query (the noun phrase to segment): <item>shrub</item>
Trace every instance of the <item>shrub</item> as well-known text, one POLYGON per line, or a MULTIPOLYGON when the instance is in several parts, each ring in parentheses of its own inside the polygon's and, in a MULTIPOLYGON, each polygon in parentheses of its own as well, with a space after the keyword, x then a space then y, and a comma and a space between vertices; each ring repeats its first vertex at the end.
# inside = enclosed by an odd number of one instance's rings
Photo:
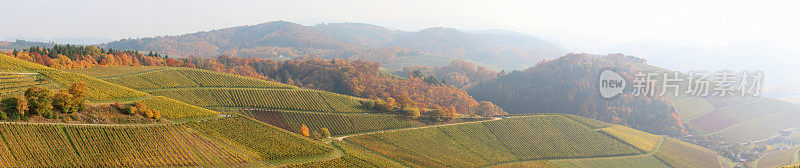
POLYGON ((0 114, 0 119, 1 117, 4 121, 10 118, 14 119, 18 118, 19 110, 18 108, 19 98, 13 97, 9 97, 1 100, 0 101, 0 112, 3 114, 0 114))
POLYGON ((305 136, 306 137, 310 137, 310 135, 308 127, 304 124, 302 124, 300 130, 301 135, 305 136))
POLYGON ((432 120, 436 122, 448 121, 450 119, 447 111, 440 109, 435 109, 427 112, 426 115, 428 117, 432 120))
POLYGON ((404 108, 400 111, 402 115, 414 119, 416 119, 421 116, 420 111, 418 108, 407 107, 405 108, 404 108))
POLYGON ((52 108, 52 104, 51 98, 53 93, 48 89, 36 86, 34 86, 27 89, 24 94, 29 106, 29 110, 33 113, 30 114, 40 114, 49 113, 52 108))
POLYGON ((135 106, 129 106, 127 110, 124 111, 128 112, 126 113, 131 115, 136 114, 137 110, 137 107, 135 106))
POLYGON ((161 117, 161 112, 159 110, 153 109, 152 108, 153 117, 151 118, 156 119, 160 119, 161 117))
POLYGON ((322 128, 320 129, 322 136, 322 138, 330 138, 331 136, 331 135, 330 131, 326 128, 322 128))
POLYGON ((72 98, 73 98, 72 94, 69 94, 67 90, 62 89, 52 97, 53 101, 52 105, 55 109, 60 110, 64 113, 72 113, 73 105, 72 98))

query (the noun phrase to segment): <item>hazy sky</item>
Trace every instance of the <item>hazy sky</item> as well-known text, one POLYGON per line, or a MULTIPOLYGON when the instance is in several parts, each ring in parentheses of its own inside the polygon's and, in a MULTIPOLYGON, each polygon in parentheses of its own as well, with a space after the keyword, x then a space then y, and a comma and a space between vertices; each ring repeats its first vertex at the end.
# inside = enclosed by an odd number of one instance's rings
POLYGON ((0 0, 0 24, 0 39, 19 37, 29 38, 100 37, 113 39, 171 35, 279 20, 290 21, 308 25, 320 22, 364 22, 404 30, 417 30, 429 27, 440 26, 471 30, 476 29, 509 29, 529 34, 557 39, 569 47, 581 51, 617 43, 647 41, 666 41, 708 45, 723 45, 733 42, 754 40, 799 47, 800 29, 798 4, 790 1, 751 2, 681 0, 673 1, 612 0, 608 1, 582 0, 514 1, 474 1, 464 0, 448 1, 412 0, 395 1, 353 0, 323 1, 259 1, 237 0, 212 1, 194 0, 135 0, 127 1, 105 0, 77 0, 73 1, 53 0, 0 0))

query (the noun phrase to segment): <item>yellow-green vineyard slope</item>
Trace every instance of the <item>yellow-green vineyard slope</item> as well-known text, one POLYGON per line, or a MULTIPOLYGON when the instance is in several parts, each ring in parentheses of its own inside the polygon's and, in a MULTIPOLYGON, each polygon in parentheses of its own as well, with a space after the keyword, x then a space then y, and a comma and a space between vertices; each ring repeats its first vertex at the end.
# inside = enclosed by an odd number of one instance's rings
POLYGON ((353 113, 363 113, 368 111, 361 107, 360 101, 366 101, 361 99, 349 96, 328 92, 316 90, 300 89, 294 86, 263 80, 225 73, 189 68, 157 67, 98 67, 94 68, 71 70, 75 72, 97 76, 106 81, 149 93, 158 96, 162 96, 202 107, 227 107, 306 111, 353 113), (107 75, 96 71, 113 73, 113 75, 107 75))
POLYGON ((148 66, 140 66, 136 67, 99 67, 93 68, 69 70, 73 72, 81 73, 99 78, 114 83, 137 90, 143 91, 156 89, 175 88, 202 87, 221 87, 244 88, 273 88, 296 89, 297 87, 280 83, 267 81, 253 78, 212 71, 190 68, 148 66))
POLYGON ((221 166, 265 166, 271 161, 276 160, 307 157, 329 153, 333 150, 317 142, 313 142, 299 136, 247 118, 234 116, 179 124, 149 125, 85 125, 0 123, 0 163, 0 167, 133 167, 221 166))
MULTIPOLYGON (((405 167, 574 167, 637 167, 720 167, 715 153, 704 148, 690 144, 677 142, 673 139, 654 135, 619 126, 600 128, 594 128, 578 121, 564 115, 533 115, 509 117, 503 119, 451 125, 380 132, 344 138, 337 146, 348 146, 355 145, 357 150, 363 152, 357 158, 372 158, 370 162, 359 162, 355 165, 346 159, 334 160, 318 163, 328 165, 342 165, 362 167, 378 164, 401 165, 405 167), (374 159, 375 155, 389 157, 390 161, 374 159)), ((291 167, 315 167, 314 164, 291 165, 291 167)))
POLYGON ((54 83, 51 89, 64 88, 70 85, 74 82, 82 81, 87 83, 89 100, 95 103, 106 103, 123 102, 142 101, 149 105, 154 109, 159 110, 166 119, 184 119, 217 115, 220 113, 163 97, 154 97, 149 94, 111 83, 89 76, 81 74, 68 72, 47 67, 8 56, 0 54, 0 71, 35 75, 41 78, 47 83, 54 83))

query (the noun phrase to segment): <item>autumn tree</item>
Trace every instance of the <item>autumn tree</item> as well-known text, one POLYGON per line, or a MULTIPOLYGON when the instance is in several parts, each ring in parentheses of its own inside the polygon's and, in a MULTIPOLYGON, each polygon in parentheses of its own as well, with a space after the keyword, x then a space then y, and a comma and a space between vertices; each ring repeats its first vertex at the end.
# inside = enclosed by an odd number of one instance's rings
POLYGON ((317 131, 312 131, 311 134, 311 138, 314 139, 318 140, 322 140, 322 135, 317 131))
POLYGON ((403 108, 416 107, 416 103, 410 98, 405 94, 399 94, 395 96, 395 98, 400 107, 403 108))
POLYGON ((9 119, 11 115, 18 114, 17 108, 18 98, 14 97, 8 97, 1 100, 0 101, 0 119, 4 120, 8 120, 9 119))
POLYGON ((23 98, 13 97, 8 97, 1 100, 0 101, 0 116, 3 120, 10 119, 17 120, 15 119, 20 119, 24 117, 24 113, 27 107, 26 102, 23 98))
POLYGON ((374 109, 380 112, 388 112, 392 110, 393 110, 394 107, 390 104, 382 99, 378 98, 380 99, 375 100, 374 103, 374 109))
POLYGON ((55 110, 60 110, 64 113, 68 113, 70 114, 74 112, 73 109, 74 104, 72 100, 73 99, 73 95, 68 93, 68 91, 64 89, 63 89, 53 95, 53 102, 52 104, 55 110))
POLYGON ((52 104, 51 96, 52 98, 52 92, 44 87, 34 86, 27 89, 24 94, 29 106, 28 106, 30 111, 32 115, 42 115, 46 117, 46 118, 50 118, 55 117, 51 114, 52 104))
POLYGON ((432 120, 436 122, 440 122, 449 120, 448 114, 445 110, 441 109, 434 109, 426 112, 426 116, 430 118, 432 120))
POLYGON ((320 130, 323 138, 329 138, 331 137, 331 133, 330 133, 329 129, 325 128, 321 128, 320 130))
POLYGON ((411 107, 405 107, 407 108, 402 108, 401 113, 405 116, 414 119, 416 119, 421 116, 421 112, 420 112, 419 108, 411 107))
POLYGON ((152 108, 153 117, 151 118, 156 119, 160 119, 161 117, 161 112, 159 110, 153 109, 152 108))
POLYGON ((491 102, 487 101, 481 101, 478 107, 477 106, 477 110, 476 114, 486 117, 489 117, 503 113, 502 109, 498 107, 491 102))
POLYGON ((300 134, 305 137, 310 137, 310 135, 309 128, 304 124, 302 124, 300 128, 300 134))
POLYGON ((73 104, 76 111, 80 111, 84 109, 86 105, 85 104, 85 100, 87 99, 87 95, 86 94, 88 90, 87 84, 83 81, 79 81, 77 82, 73 82, 68 91, 68 93, 72 95, 72 99, 71 101, 73 104))
POLYGON ((16 108, 18 113, 16 114, 7 114, 13 119, 21 119, 25 117, 25 112, 28 111, 28 104, 25 98, 17 98, 17 106, 16 108))
POLYGON ((155 115, 152 110, 147 107, 146 104, 143 103, 139 101, 135 102, 134 102, 132 106, 135 107, 136 110, 135 111, 131 111, 130 114, 135 114, 137 113, 145 117, 150 118, 154 118, 154 114, 155 115))

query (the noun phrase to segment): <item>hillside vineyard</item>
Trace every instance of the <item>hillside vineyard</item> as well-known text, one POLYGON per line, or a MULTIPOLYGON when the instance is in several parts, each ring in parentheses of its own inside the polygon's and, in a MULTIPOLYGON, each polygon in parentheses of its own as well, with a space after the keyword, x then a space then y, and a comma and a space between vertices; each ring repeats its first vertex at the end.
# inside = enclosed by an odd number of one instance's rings
MULTIPOLYGON (((286 21, 255 24, 185 34, 116 40, 90 45, 60 44, 19 40, 12 42, 0 41, 0 167, 287 167, 296 168, 362 167, 553 168, 598 168, 621 167, 644 168, 732 168, 799 167, 800 160, 800 105, 787 101, 798 99, 747 95, 737 96, 694 95, 684 89, 725 87, 714 76, 698 77, 692 72, 681 72, 654 66, 645 58, 622 54, 594 54, 578 53, 550 40, 505 30, 487 30, 475 31, 436 27, 413 31, 394 30, 374 25, 358 23, 330 23, 303 25, 286 21), (603 80, 607 74, 615 75, 614 96, 606 95, 603 80), (677 94, 639 95, 644 89, 677 94), (687 80, 670 80, 669 75, 687 80)), ((737 81, 727 85, 745 85, 747 81, 737 81)))

